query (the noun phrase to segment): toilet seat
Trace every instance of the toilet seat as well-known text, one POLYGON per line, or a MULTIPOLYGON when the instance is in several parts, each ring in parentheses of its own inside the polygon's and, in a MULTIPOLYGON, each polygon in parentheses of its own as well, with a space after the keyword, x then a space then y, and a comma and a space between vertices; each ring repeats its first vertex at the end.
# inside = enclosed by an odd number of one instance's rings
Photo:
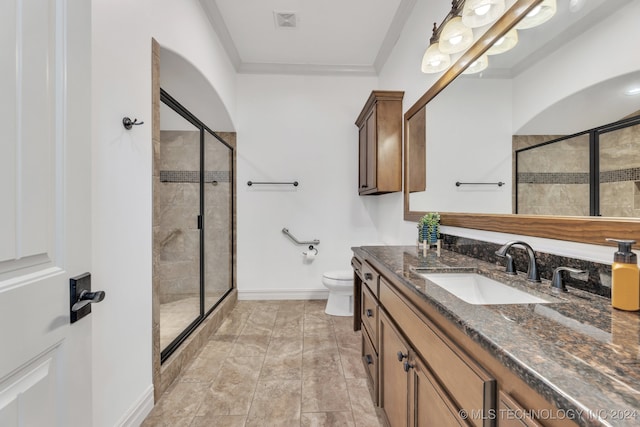
POLYGON ((336 270, 334 271, 329 271, 324 273, 323 276, 325 278, 331 279, 339 281, 352 281, 353 279, 353 272, 348 270, 336 270))

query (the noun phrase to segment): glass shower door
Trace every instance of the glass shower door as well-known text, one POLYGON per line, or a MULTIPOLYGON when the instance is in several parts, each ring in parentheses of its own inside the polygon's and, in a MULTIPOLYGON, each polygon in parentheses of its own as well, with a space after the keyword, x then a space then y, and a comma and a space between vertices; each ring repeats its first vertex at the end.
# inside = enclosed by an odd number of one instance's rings
POLYGON ((204 189, 203 193, 204 203, 204 235, 203 248, 204 270, 204 313, 209 312, 232 287, 232 210, 233 196, 232 187, 233 165, 232 148, 205 129, 204 136, 204 189))
POLYGON ((164 103, 161 103, 161 126, 159 151, 156 155, 159 179, 155 182, 154 197, 154 239, 156 243, 154 250, 154 268, 157 273, 155 280, 159 281, 157 294, 160 305, 160 348, 164 349, 200 318, 200 232, 197 221, 200 208, 200 129, 164 103))

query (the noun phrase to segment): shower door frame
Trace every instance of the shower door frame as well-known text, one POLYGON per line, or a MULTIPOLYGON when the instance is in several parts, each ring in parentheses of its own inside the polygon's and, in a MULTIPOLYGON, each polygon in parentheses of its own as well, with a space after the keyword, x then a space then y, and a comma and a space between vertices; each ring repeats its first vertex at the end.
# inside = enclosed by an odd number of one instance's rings
POLYGON ((160 87, 160 102, 166 105, 200 130, 199 165, 200 170, 199 177, 199 206, 197 220, 199 232, 199 285, 200 315, 164 348, 160 348, 160 364, 164 363, 211 313, 216 309, 235 288, 235 272, 233 267, 235 254, 235 240, 233 236, 235 228, 235 184, 235 165, 233 161, 235 153, 235 147, 225 141, 166 91, 160 87), (230 179, 230 201, 229 242, 230 248, 229 271, 229 287, 224 293, 209 309, 205 311, 205 228, 204 223, 205 211, 205 131, 209 133, 230 150, 230 169, 229 173, 230 179))

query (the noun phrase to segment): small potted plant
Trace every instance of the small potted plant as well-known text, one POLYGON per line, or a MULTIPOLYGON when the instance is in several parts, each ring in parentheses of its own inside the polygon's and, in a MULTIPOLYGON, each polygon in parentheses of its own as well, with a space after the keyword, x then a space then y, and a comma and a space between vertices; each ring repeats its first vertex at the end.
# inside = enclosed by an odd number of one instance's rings
POLYGON ((428 244, 434 244, 439 239, 440 235, 440 216, 438 212, 429 212, 421 218, 418 224, 419 234, 419 241, 422 242, 426 240, 428 244))

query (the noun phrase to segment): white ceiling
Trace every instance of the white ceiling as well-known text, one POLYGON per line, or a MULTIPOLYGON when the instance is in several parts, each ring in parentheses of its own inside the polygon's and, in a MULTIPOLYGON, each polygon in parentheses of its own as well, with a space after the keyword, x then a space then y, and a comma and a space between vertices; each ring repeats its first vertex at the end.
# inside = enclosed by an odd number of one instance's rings
POLYGON ((200 0, 214 28, 238 72, 245 73, 293 72, 297 73, 330 74, 342 73, 364 75, 375 75, 380 71, 399 36, 416 0, 200 0), (297 28, 278 28, 275 24, 274 12, 296 13, 297 28))

